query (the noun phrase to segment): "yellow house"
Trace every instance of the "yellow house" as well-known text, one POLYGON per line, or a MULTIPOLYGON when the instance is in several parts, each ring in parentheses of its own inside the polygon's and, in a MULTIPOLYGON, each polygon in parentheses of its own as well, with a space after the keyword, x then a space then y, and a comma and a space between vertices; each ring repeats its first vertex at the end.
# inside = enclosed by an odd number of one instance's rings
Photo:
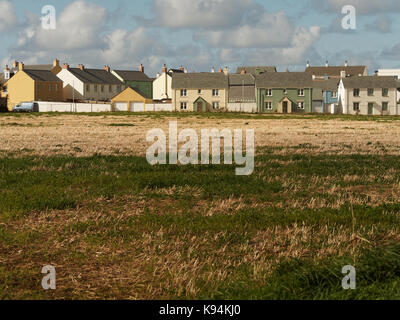
POLYGON ((18 72, 9 80, 5 84, 8 94, 7 108, 11 111, 14 106, 22 102, 43 101, 52 101, 59 102, 63 101, 63 83, 52 71, 46 70, 39 70, 25 69, 24 64, 20 63, 18 72))
POLYGON ((152 99, 146 98, 145 94, 136 88, 128 87, 127 88, 115 96, 111 100, 112 110, 115 111, 145 111, 146 105, 152 103, 152 99))

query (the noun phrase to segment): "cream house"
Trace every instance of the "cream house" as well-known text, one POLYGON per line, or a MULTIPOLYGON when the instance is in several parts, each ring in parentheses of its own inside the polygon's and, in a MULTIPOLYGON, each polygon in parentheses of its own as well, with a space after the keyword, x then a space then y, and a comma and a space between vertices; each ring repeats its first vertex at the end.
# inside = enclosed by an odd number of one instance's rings
POLYGON ((228 94, 228 75, 227 71, 224 73, 178 73, 172 75, 172 109, 176 111, 182 111, 205 112, 223 110, 227 110, 228 94))
POLYGON ((172 98, 172 78, 173 74, 180 73, 186 73, 185 69, 182 66, 178 69, 171 69, 167 71, 167 67, 164 63, 161 74, 159 73, 156 78, 153 82, 153 100, 160 100, 158 101, 166 100, 171 100, 172 98))
POLYGON ((70 68, 69 64, 64 64, 61 71, 57 75, 63 82, 64 99, 68 101, 111 101, 112 98, 125 89, 124 83, 111 73, 110 67, 107 66, 102 69, 87 69, 82 65, 78 65, 78 68, 70 68))
POLYGON ((397 103, 397 91, 400 84, 393 76, 363 76, 361 77, 344 77, 340 80, 338 93, 339 97, 339 103, 342 114, 345 114, 379 115, 400 115, 399 105, 397 103))

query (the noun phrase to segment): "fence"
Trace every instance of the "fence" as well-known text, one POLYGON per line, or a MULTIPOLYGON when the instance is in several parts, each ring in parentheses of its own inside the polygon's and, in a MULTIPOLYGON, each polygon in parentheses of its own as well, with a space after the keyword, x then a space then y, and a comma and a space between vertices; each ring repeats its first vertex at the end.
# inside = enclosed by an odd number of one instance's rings
POLYGON ((227 108, 228 112, 249 113, 257 113, 257 104, 255 103, 228 103, 227 108))
POLYGON ((75 112, 79 113, 102 112, 111 112, 111 104, 101 104, 79 103, 72 103, 50 102, 45 102, 39 101, 39 112, 75 112))

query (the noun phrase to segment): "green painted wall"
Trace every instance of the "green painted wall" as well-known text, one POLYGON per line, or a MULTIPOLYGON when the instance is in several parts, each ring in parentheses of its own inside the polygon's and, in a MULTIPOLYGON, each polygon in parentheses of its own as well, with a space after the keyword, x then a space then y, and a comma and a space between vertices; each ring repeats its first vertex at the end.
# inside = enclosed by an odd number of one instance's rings
POLYGON ((152 82, 148 82, 132 81, 125 81, 125 85, 128 86, 135 88, 136 88, 145 94, 147 98, 152 99, 153 97, 153 91, 152 82))
POLYGON ((312 92, 310 88, 304 89, 304 96, 298 96, 298 89, 287 89, 287 95, 284 94, 284 89, 272 89, 272 96, 266 96, 266 89, 258 88, 257 91, 257 105, 259 113, 274 113, 278 112, 278 107, 279 103, 285 96, 293 102, 294 102, 293 111, 295 113, 311 113, 312 111, 311 106, 312 96, 312 92), (297 108, 297 101, 304 101, 305 105, 304 110, 297 108), (272 102, 272 110, 267 110, 265 107, 265 102, 270 101, 272 102))

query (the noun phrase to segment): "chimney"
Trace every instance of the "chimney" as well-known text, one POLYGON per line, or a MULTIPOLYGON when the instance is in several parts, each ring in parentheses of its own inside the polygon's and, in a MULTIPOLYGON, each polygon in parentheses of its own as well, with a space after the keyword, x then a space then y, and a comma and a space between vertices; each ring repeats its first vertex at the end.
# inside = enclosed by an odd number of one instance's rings
POLYGON ((109 66, 104 66, 104 70, 108 72, 111 72, 111 70, 109 66))
POLYGON ((241 72, 242 75, 245 75, 247 72, 245 68, 243 68, 241 72))
POLYGON ((60 61, 57 59, 56 58, 53 62, 53 67, 59 67, 60 65, 60 61))
POLYGON ((342 78, 346 78, 346 71, 341 71, 340 74, 341 79, 342 78))
POLYGON ((329 67, 329 62, 327 60, 325 66, 328 67, 329 67))
POLYGON ((375 71, 374 76, 379 76, 379 71, 375 71))
POLYGON ((286 70, 287 74, 289 71, 288 67, 286 70))
POLYGON ((163 73, 167 73, 167 68, 166 64, 164 64, 162 70, 163 73))
POLYGON ((139 68, 139 72, 145 73, 144 72, 144 68, 143 64, 140 64, 139 68))
POLYGON ((348 67, 348 61, 346 59, 344 66, 347 67, 348 67))
POLYGON ((69 70, 69 66, 70 68, 69 64, 65 63, 63 63, 62 69, 69 70))
POLYGON ((9 80, 10 78, 10 70, 8 66, 7 64, 4 70, 4 80, 9 80))
POLYGON ((4 71, 10 71, 9 67, 10 66, 6 65, 4 71))
POLYGON ((315 73, 312 73, 312 79, 315 80, 316 78, 315 73))
POLYGON ((19 62, 19 71, 23 71, 24 69, 24 63, 23 62, 19 62))
POLYGON ((82 64, 78 64, 78 68, 82 71, 84 71, 85 70, 85 66, 82 64))
POLYGON ((212 66, 211 73, 215 73, 215 68, 213 67, 212 66))
POLYGON ((184 73, 187 74, 188 72, 188 70, 186 69, 184 69, 184 73))
POLYGON ((308 69, 310 66, 310 61, 307 61, 306 66, 308 69))
POLYGON ((19 63, 17 62, 19 61, 14 61, 12 66, 15 70, 17 68, 19 63))
POLYGON ((221 69, 218 70, 219 73, 223 73, 223 70, 221 69))
POLYGON ((225 75, 228 75, 229 74, 229 70, 228 67, 225 67, 224 72, 225 75))
POLYGON ((180 71, 184 72, 184 69, 182 65, 181 65, 179 69, 180 71))
POLYGON ((158 78, 162 75, 160 73, 157 73, 157 78, 158 78))

